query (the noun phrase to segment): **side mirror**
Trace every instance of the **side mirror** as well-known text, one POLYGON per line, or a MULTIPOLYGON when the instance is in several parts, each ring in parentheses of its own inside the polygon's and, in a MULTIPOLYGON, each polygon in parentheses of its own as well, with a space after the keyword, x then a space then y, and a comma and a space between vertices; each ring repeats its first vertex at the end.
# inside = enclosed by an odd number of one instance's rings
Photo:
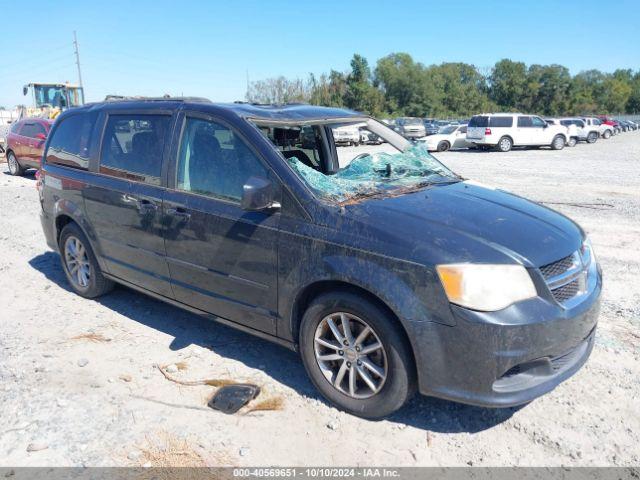
POLYGON ((250 177, 243 186, 243 192, 241 202, 241 209, 249 211, 261 211, 269 209, 276 209, 280 208, 280 204, 274 201, 274 191, 272 182, 266 179, 259 177, 250 177))
POLYGON ((46 140, 46 135, 42 133, 37 133, 39 134, 36 134, 35 138, 41 140, 46 140))

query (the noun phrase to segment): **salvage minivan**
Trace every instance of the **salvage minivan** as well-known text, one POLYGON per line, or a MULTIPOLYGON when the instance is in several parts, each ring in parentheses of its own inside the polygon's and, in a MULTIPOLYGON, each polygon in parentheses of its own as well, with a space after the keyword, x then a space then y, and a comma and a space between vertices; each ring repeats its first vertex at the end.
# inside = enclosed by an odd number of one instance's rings
POLYGON ((48 245, 60 253, 62 266, 72 290, 87 299, 104 295, 116 282, 190 311, 299 351, 311 381, 328 401, 353 414, 369 418, 381 418, 401 408, 414 392, 486 407, 504 407, 526 403, 547 392, 572 375, 588 360, 594 341, 603 278, 590 242, 579 225, 557 212, 504 191, 463 179, 432 157, 423 146, 413 144, 372 117, 348 110, 301 105, 216 104, 200 99, 136 99, 93 104, 66 111, 58 117, 46 142, 39 185, 42 224, 48 245), (383 139, 385 143, 340 150, 354 158, 338 159, 333 129, 356 124, 383 139))

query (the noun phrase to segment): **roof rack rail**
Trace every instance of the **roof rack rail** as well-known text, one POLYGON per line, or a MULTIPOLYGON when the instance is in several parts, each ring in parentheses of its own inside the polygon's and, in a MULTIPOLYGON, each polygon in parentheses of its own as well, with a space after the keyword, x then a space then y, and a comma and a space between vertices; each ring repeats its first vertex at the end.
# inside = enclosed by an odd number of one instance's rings
POLYGON ((130 96, 118 95, 106 95, 104 102, 133 101, 174 101, 185 102, 208 103, 212 103, 210 99, 203 97, 195 97, 185 96, 173 97, 169 95, 165 95, 161 97, 130 96))
POLYGON ((235 104, 243 104, 255 106, 276 107, 280 107, 300 105, 311 105, 306 102, 289 102, 279 103, 273 102, 275 103, 252 102, 240 100, 236 100, 232 102, 235 104))

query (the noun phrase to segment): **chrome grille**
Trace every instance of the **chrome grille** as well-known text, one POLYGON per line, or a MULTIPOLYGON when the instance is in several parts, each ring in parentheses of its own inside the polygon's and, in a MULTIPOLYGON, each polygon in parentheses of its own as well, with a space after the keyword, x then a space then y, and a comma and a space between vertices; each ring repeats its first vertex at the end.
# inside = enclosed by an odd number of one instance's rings
POLYGON ((560 260, 550 264, 540 267, 540 270, 546 280, 555 276, 560 275, 565 273, 573 267, 575 262, 575 256, 576 255, 572 254, 560 260))
POLYGON ((579 252, 577 251, 570 255, 550 264, 540 267, 540 271, 545 280, 550 291, 554 298, 558 303, 563 304, 586 292, 587 277, 587 273, 590 261, 590 255, 581 256, 579 252))
POLYGON ((581 291, 579 279, 574 281, 553 290, 552 289, 552 293, 556 301, 562 303, 576 296, 581 291))

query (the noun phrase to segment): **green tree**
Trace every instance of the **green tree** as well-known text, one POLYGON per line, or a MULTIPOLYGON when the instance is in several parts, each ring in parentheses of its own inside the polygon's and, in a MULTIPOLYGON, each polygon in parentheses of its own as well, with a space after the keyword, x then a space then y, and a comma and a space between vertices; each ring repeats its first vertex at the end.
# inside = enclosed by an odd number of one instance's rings
POLYGON ((347 107, 355 110, 365 112, 374 115, 380 115, 384 109, 384 97, 381 91, 372 84, 371 72, 367 60, 360 55, 354 54, 351 63, 351 70, 346 79, 345 103, 347 107))
POLYGON ((523 62, 517 62, 507 59, 503 59, 496 63, 492 70, 489 80, 489 93, 490 99, 498 105, 501 110, 508 111, 521 110, 528 86, 527 67, 523 62))

